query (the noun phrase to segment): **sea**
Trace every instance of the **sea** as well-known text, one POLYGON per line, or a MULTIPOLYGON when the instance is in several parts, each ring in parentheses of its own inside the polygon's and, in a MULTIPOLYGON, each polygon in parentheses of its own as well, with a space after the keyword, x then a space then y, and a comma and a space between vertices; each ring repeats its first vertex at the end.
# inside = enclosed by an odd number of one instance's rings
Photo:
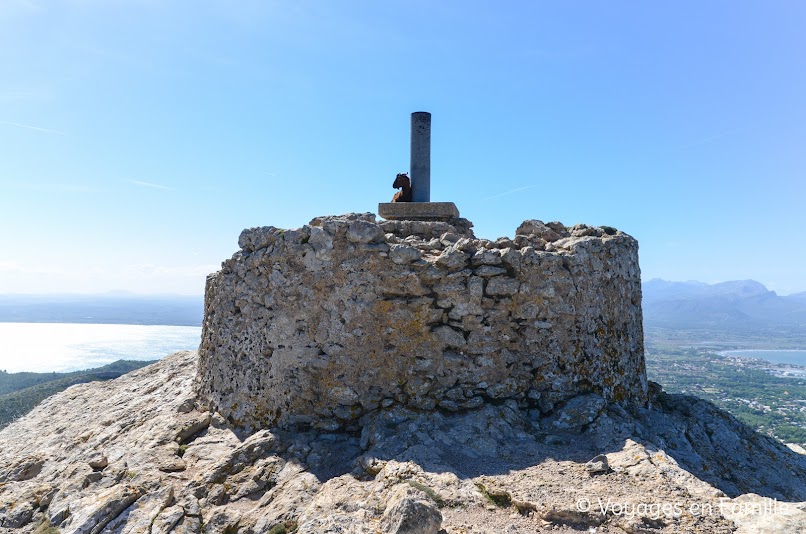
POLYGON ((765 360, 769 362, 780 364, 786 364, 802 366, 806 366, 806 350, 764 350, 759 349, 755 350, 734 350, 720 351, 720 354, 725 356, 749 358, 765 360))
POLYGON ((22 323, 0 322, 0 369, 9 372, 66 372, 96 368, 121 359, 130 360, 156 360, 179 350, 196 350, 200 344, 201 326, 174 326, 106 324, 48 323, 22 323))

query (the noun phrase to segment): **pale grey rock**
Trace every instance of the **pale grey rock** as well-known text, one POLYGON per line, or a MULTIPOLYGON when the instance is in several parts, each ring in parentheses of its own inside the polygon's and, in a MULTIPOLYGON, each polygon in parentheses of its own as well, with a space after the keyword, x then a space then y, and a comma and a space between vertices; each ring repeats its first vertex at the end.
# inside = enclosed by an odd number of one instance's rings
POLYGON ((23 502, 20 505, 3 509, 3 516, 0 520, 0 527, 12 529, 17 529, 25 526, 31 523, 35 511, 33 503, 28 502, 23 502))
POLYGON ((171 532, 175 534, 200 534, 202 525, 201 522, 201 518, 188 516, 186 515, 171 532))
POLYGON ((500 267, 496 267, 491 265, 484 265, 479 267, 474 271, 478 276, 485 277, 489 277, 501 275, 506 274, 506 269, 500 267))
POLYGON ((27 456, 17 459, 12 463, 0 469, 0 483, 15 482, 28 480, 36 477, 41 472, 45 462, 45 458, 37 454, 32 456, 27 456))
POLYGON ((525 221, 517 228, 516 233, 518 235, 534 235, 543 239, 548 242, 556 241, 563 237, 552 228, 541 221, 532 219, 525 221))
POLYGON ((509 243, 510 246, 502 248, 500 254, 503 264, 507 267, 516 271, 520 270, 522 265, 522 252, 518 249, 512 248, 513 243, 509 243))
POLYGON ((195 407, 196 397, 189 397, 182 401, 177 408, 178 413, 188 413, 192 411, 195 407))
MULTIPOLYGON (((305 266, 310 270, 318 270, 324 267, 331 258, 331 254, 333 247, 333 236, 321 228, 313 226, 310 230, 310 236, 308 244, 311 246, 314 253, 312 257, 309 254, 303 257, 309 259, 305 266)), ((281 283, 285 280, 275 276, 275 283, 281 283)))
POLYGON ((466 237, 461 237, 455 244, 456 248, 471 255, 472 255, 477 251, 478 241, 474 239, 470 239, 466 237))
POLYGON ((104 455, 99 453, 95 453, 88 461, 89 466, 94 470, 98 471, 102 470, 108 466, 108 458, 104 455))
POLYGON ((339 404, 348 405, 356 404, 360 398, 358 394, 351 388, 347 386, 337 386, 330 389, 329 392, 330 396, 339 404))
POLYGON ((498 276, 488 280, 485 290, 485 293, 490 296, 511 296, 517 293, 520 283, 517 279, 508 277, 498 276))
POLYGON ((142 489, 128 484, 119 484, 103 491, 97 492, 70 504, 70 514, 60 527, 62 532, 70 534, 97 534, 103 531, 107 524, 116 518, 142 495, 142 489))
POLYGON ((562 237, 567 237, 570 235, 567 227, 562 223, 558 221, 554 221, 545 223, 545 225, 556 232, 562 237))
MULTIPOLYGON (((177 443, 182 443, 208 427, 211 421, 211 413, 193 413, 182 418, 180 424, 177 426, 173 440, 177 443)), ((180 413, 184 413, 180 410, 176 410, 180 413)))
POLYGON ((242 518, 242 514, 237 511, 224 508, 213 508, 208 515, 204 517, 203 524, 204 525, 203 532, 206 534, 219 534, 229 532, 236 532, 242 518))
POLYGON ((738 527, 735 531, 736 534, 801 534, 806 533, 806 506, 802 504, 784 502, 750 493, 731 499, 720 500, 717 510, 728 519, 732 520, 738 527))
POLYGON ((454 244, 454 245, 447 246, 437 258, 436 261, 437 265, 449 270, 458 270, 462 268, 466 265, 468 259, 468 255, 462 251, 454 244))
POLYGON ((442 326, 435 329, 434 332, 439 340, 441 340, 446 346, 453 347, 460 347, 466 344, 464 336, 462 333, 449 326, 442 326))
POLYGON ((186 463, 182 459, 178 457, 172 458, 166 458, 161 461, 158 465, 159 470, 167 473, 184 471, 186 468, 186 463))
POLYGON ((441 235, 439 240, 443 246, 447 247, 457 243, 462 239, 462 236, 459 234, 451 232, 446 232, 441 235))
POLYGON ((299 229, 295 229, 285 230, 282 234, 282 238, 285 243, 290 246, 299 245, 305 243, 309 240, 310 236, 310 231, 309 227, 303 227, 299 229))
POLYGON ((553 422, 554 427, 561 429, 575 429, 593 422, 605 407, 605 399, 595 393, 576 397, 567 402, 558 412, 556 418, 553 422))
POLYGON ((385 233, 381 227, 373 223, 361 220, 351 222, 348 227, 346 233, 347 240, 354 243, 360 243, 364 244, 369 243, 377 243, 384 239, 385 233))
POLYGON ((433 503, 428 501, 424 494, 411 488, 402 487, 390 499, 381 519, 380 525, 384 532, 391 534, 436 534, 441 530, 442 517, 441 513, 433 503))
POLYGON ((603 235, 603 230, 599 228, 590 226, 585 224, 577 224, 570 228, 570 234, 572 237, 599 236, 603 235))
POLYGON ((514 246, 514 243, 510 238, 506 237, 501 237, 497 239, 496 238, 495 244, 498 248, 503 249, 510 248, 514 246))
POLYGON ((239 247, 246 252, 251 252, 266 248, 276 241, 280 233, 279 229, 269 226, 267 227, 250 228, 242 231, 238 240, 239 247))
POLYGON ((488 250, 482 247, 480 242, 480 247, 471 258, 471 264, 475 266, 491 266, 500 265, 502 262, 501 255, 497 252, 493 250, 488 250))
POLYGON ((585 466, 588 472, 593 475, 605 473, 609 471, 609 466, 607 456, 601 453, 586 463, 585 466))
POLYGON ((541 251, 546 249, 548 242, 544 239, 535 235, 517 235, 513 241, 518 248, 523 249, 527 247, 531 247, 532 249, 541 251))
POLYGON ((416 248, 411 246, 399 244, 391 244, 390 247, 389 256, 395 264, 405 264, 420 259, 421 255, 420 251, 416 248))
POLYGON ((134 503, 127 511, 116 518, 107 526, 106 530, 117 533, 124 534, 135 534, 145 532, 149 532, 152 524, 161 511, 169 506, 173 499, 173 489, 171 485, 164 488, 157 489, 143 496, 134 503))
POLYGON ((177 527, 185 515, 184 509, 180 505, 175 505, 166 508, 160 512, 153 522, 151 529, 152 534, 167 534, 173 531, 175 527, 177 527))

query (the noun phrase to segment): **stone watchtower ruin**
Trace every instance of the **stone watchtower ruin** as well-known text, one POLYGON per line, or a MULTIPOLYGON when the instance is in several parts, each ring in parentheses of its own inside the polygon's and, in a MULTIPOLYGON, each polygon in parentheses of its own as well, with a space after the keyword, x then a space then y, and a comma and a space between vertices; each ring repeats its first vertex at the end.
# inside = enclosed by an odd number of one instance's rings
POLYGON ((637 240, 613 228, 525 220, 513 238, 483 239, 474 236, 471 221, 461 218, 453 202, 430 202, 430 113, 412 114, 412 181, 414 203, 379 204, 380 221, 371 213, 319 217, 298 229, 284 230, 269 226, 244 230, 239 239, 240 250, 207 279, 204 319, 197 388, 202 398, 236 425, 249 427, 306 426, 329 430, 356 429, 374 412, 398 408, 452 412, 470 410, 489 402, 514 401, 519 407, 548 413, 567 400, 583 394, 595 394, 605 402, 644 404, 648 400, 644 360, 640 276, 637 240))

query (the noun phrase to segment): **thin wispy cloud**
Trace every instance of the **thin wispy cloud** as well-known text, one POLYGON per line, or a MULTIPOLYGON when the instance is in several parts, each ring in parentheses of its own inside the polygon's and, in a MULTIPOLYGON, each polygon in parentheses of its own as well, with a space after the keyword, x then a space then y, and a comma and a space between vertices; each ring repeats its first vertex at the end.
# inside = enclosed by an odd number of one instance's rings
POLYGON ((65 133, 61 131, 52 129, 44 128, 36 126, 19 123, 8 121, 0 121, 0 124, 26 129, 37 131, 50 134, 65 135, 65 133))
POLYGON ((682 149, 686 149, 695 147, 711 143, 719 140, 723 138, 743 132, 750 128, 738 128, 724 131, 701 139, 693 141, 693 142, 683 146, 682 149))
POLYGON ((489 200, 509 195, 521 191, 527 190, 538 186, 534 185, 529 185, 531 186, 526 186, 518 188, 485 198, 482 200, 489 200))
POLYGON ((163 190, 172 190, 172 188, 170 187, 159 184, 137 180, 130 180, 129 183, 142 187, 150 188, 154 189, 163 190))

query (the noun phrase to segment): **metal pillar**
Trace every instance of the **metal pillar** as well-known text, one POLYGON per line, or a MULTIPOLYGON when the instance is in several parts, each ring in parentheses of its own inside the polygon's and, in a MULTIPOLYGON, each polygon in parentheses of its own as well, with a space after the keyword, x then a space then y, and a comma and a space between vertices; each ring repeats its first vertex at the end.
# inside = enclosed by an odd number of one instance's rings
POLYGON ((413 202, 430 202, 430 164, 431 114, 427 112, 413 112, 411 116, 410 175, 413 192, 413 202))

